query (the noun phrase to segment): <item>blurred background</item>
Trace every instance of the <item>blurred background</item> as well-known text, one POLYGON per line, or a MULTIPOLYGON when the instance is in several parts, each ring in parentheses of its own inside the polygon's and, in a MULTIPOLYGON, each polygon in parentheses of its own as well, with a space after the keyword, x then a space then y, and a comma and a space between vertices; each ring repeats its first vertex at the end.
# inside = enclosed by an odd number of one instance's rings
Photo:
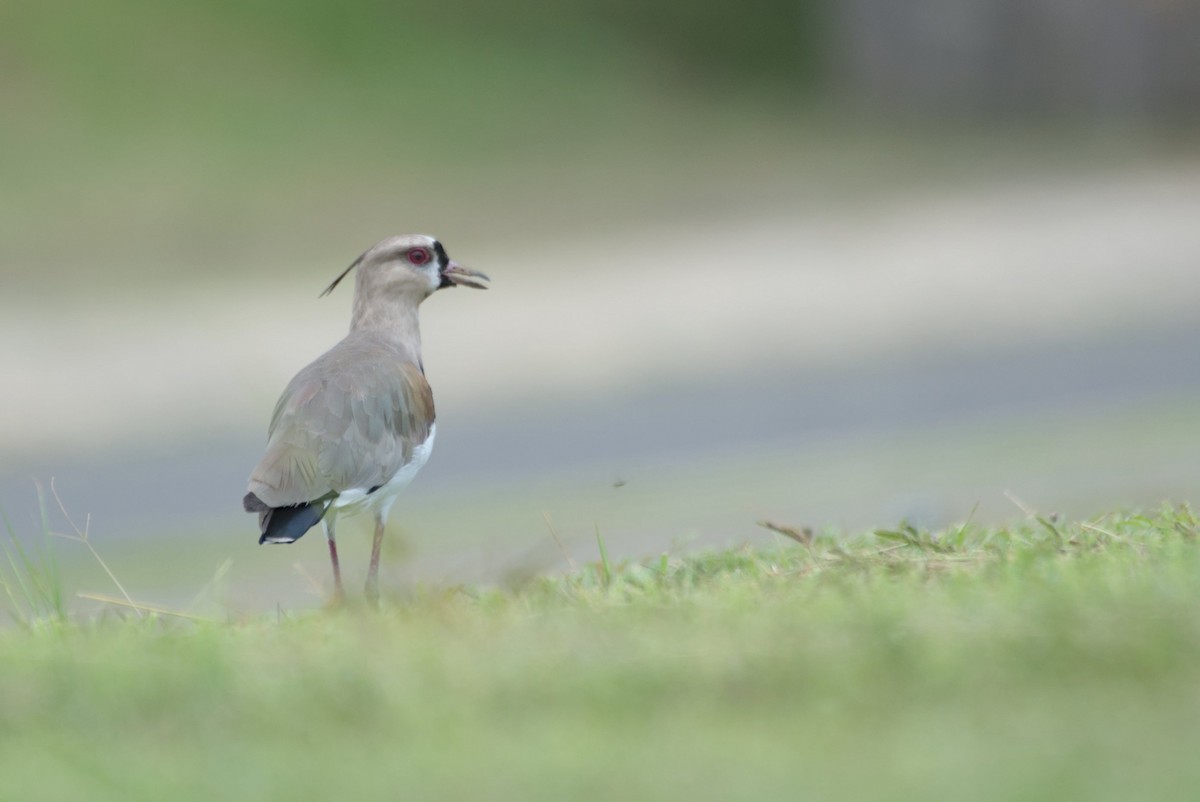
MULTIPOLYGON (((318 531, 288 549, 264 549, 239 503, 276 397, 290 376, 345 332, 351 292, 316 296, 359 252, 388 234, 434 233, 456 259, 493 276, 491 291, 439 293, 422 308, 426 363, 439 405, 438 451, 393 513, 384 573, 394 590, 419 582, 501 581, 566 567, 552 530, 575 560, 595 560, 597 532, 615 556, 636 557, 714 544, 771 542, 759 520, 816 528, 1009 520, 1027 508, 1076 516, 1193 497, 1200 482, 1200 47, 1200 5, 1182 0, 746 0, 731 2, 380 0, 90 4, 13 0, 0 8, 0 506, 18 537, 40 537, 39 485, 52 531, 72 531, 49 488, 137 597, 175 603, 199 590, 225 560, 228 604, 246 611, 318 600, 329 571, 318 531)), ((74 589, 105 590, 106 581, 76 543, 54 545, 74 589)), ((366 568, 366 520, 341 537, 351 582, 366 568)))

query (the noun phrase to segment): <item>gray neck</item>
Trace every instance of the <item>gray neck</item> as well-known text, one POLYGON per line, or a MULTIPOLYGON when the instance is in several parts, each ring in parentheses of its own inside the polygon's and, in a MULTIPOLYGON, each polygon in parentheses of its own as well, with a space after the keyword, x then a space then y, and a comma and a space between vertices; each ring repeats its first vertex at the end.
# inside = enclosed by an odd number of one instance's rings
POLYGON ((363 295, 359 294, 355 297, 350 328, 350 333, 367 333, 384 337, 402 348, 414 364, 421 365, 421 343, 417 305, 404 298, 382 303, 376 297, 366 302, 363 295))

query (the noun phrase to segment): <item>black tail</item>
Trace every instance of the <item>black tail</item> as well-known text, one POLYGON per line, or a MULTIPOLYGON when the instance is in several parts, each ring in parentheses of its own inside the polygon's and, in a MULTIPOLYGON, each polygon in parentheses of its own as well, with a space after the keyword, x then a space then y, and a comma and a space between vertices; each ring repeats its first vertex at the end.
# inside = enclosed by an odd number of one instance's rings
POLYGON ((254 494, 250 492, 244 500, 244 508, 251 512, 258 512, 261 534, 258 544, 269 543, 291 543, 297 540, 322 519, 328 506, 328 502, 323 500, 291 506, 269 507, 259 500, 254 494))

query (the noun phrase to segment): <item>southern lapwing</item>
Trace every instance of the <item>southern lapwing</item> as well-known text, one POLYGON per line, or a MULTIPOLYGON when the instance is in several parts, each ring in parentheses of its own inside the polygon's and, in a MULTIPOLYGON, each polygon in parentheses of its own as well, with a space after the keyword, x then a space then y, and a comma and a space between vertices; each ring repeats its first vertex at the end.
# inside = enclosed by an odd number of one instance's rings
POLYGON ((259 513, 260 543, 293 543, 320 520, 325 526, 337 599, 344 597, 335 538, 335 522, 339 513, 370 509, 374 514, 375 530, 366 589, 369 600, 378 601, 378 569, 382 539, 389 510, 397 497, 428 459, 435 437, 435 410, 431 389, 424 375, 418 319, 418 305, 439 289, 460 286, 483 289, 488 276, 450 261, 441 243, 432 237, 418 235, 387 238, 361 255, 323 291, 328 295, 349 272, 358 268, 350 331, 341 341, 298 373, 286 387, 275 408, 269 427, 266 452, 251 474, 243 505, 247 512, 259 513))

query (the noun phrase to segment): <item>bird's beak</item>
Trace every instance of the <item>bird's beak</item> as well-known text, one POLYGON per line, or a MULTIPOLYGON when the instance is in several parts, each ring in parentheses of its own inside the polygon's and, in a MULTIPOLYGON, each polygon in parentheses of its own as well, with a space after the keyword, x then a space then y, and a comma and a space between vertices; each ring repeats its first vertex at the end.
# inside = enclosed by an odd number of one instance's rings
POLYGON ((486 289, 487 285, 480 283, 476 280, 491 281, 486 274, 462 266, 451 260, 442 271, 442 286, 463 286, 480 289, 486 289))

